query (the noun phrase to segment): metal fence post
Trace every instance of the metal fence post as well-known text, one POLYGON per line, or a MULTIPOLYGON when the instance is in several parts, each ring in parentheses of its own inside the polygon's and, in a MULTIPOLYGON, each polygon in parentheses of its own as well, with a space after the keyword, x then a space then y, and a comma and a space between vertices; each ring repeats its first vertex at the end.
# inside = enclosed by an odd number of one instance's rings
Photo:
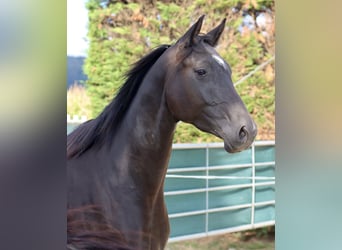
POLYGON ((254 224, 255 210, 255 143, 253 143, 252 146, 251 154, 252 158, 252 193, 251 216, 251 224, 252 228, 254 228, 254 224))
MULTIPOLYGON (((208 214, 209 206, 209 179, 210 178, 206 178, 206 209, 205 224, 206 236, 208 236, 209 228, 209 212, 208 214)), ((207 143, 206 148, 206 176, 208 177, 209 175, 209 146, 207 143)))

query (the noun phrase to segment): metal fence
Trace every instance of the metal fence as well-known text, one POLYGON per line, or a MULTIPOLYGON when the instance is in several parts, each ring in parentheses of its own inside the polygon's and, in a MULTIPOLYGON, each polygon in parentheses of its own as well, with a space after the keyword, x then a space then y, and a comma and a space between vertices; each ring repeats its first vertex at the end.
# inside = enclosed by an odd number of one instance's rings
POLYGON ((257 141, 248 150, 235 154, 228 154, 223 147, 223 143, 199 144, 174 144, 164 188, 171 227, 171 234, 169 242, 250 229, 258 228, 275 224, 275 192, 274 188, 275 182, 275 141, 257 141))

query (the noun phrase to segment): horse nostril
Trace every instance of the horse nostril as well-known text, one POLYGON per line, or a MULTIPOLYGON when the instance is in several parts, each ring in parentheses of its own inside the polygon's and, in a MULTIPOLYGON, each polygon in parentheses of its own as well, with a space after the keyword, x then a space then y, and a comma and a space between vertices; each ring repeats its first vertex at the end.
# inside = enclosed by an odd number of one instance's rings
POLYGON ((246 126, 242 126, 239 132, 239 136, 240 140, 244 140, 247 136, 248 134, 248 130, 247 132, 246 126))

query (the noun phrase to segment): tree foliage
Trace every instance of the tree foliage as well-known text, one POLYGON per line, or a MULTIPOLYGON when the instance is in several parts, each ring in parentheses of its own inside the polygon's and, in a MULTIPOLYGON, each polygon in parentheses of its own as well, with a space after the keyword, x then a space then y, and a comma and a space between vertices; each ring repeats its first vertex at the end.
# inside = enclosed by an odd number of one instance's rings
MULTIPOLYGON (((123 82, 123 75, 134 62, 160 44, 170 44, 176 41, 200 15, 207 14, 202 30, 208 31, 218 24, 223 18, 227 17, 226 29, 220 40, 217 50, 230 65, 233 70, 233 80, 236 81, 255 68, 261 63, 274 56, 274 0, 250 0, 242 1, 234 0, 228 1, 218 0, 169 0, 157 1, 153 0, 131 1, 127 0, 113 1, 89 0, 87 6, 89 13, 89 28, 88 37, 90 45, 84 69, 89 78, 86 84, 88 93, 91 99, 92 115, 96 116, 113 98, 123 82), (269 14, 272 21, 267 27, 256 27, 251 30, 243 26, 243 15, 249 14, 255 21, 260 12, 269 14)), ((237 89, 248 109, 256 120, 260 130, 259 137, 264 139, 274 132, 274 65, 270 64, 246 80, 243 84, 239 85, 237 89)), ((195 128, 182 123, 177 128, 175 142, 215 141, 215 138, 199 131, 195 128)))

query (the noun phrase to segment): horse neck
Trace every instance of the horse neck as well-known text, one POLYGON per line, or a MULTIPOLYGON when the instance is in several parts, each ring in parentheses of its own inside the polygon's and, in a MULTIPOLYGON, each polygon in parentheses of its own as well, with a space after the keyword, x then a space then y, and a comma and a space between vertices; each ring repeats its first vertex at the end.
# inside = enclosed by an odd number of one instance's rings
POLYGON ((134 185, 143 185, 151 192, 156 192, 162 187, 172 147, 172 142, 174 131, 176 126, 176 122, 169 110, 166 104, 164 83, 165 79, 165 69, 161 66, 162 60, 158 60, 146 76, 141 85, 117 133, 119 137, 119 141, 125 142, 125 151, 121 151, 127 156, 122 167, 131 173, 139 173, 139 180, 134 181, 142 182, 134 185))

